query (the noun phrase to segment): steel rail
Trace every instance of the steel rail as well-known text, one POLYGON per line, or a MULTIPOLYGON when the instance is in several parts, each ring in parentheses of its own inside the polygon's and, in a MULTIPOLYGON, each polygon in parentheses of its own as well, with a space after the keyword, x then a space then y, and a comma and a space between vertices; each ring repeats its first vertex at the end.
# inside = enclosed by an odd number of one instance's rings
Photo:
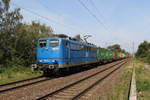
POLYGON ((124 65, 126 62, 120 65, 120 66, 116 68, 112 71, 106 75, 102 78, 99 79, 95 82, 86 88, 82 91, 80 92, 71 99, 72 100, 76 100, 78 98, 90 89, 105 79, 111 75, 113 74, 111 73, 113 73, 124 65))
POLYGON ((122 62, 119 62, 116 64, 109 66, 109 67, 95 73, 86 77, 81 79, 69 84, 70 85, 67 85, 62 88, 56 90, 50 93, 36 99, 34 100, 44 100, 49 97, 51 97, 56 94, 66 89, 71 87, 72 86, 77 84, 81 82, 94 76, 107 70, 114 67, 115 66, 120 64, 124 62, 125 61, 120 61, 122 62))
POLYGON ((45 78, 47 79, 43 79, 38 81, 32 82, 30 84, 30 82, 22 85, 16 86, 9 88, 1 90, 0 89, 0 93, 3 93, 9 91, 18 89, 24 87, 35 84, 40 83, 46 81, 51 80, 51 78, 45 78))
POLYGON ((0 84, 0 87, 4 86, 11 85, 23 82, 32 80, 37 79, 42 77, 44 76, 36 76, 38 77, 34 77, 22 80, 17 81, 4 84, 0 84))

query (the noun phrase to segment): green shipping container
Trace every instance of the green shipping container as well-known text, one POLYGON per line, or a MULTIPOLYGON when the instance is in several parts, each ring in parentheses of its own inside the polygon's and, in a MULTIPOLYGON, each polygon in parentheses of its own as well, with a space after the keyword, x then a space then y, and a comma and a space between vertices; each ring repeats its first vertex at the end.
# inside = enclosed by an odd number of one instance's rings
POLYGON ((109 60, 114 58, 114 54, 113 51, 107 50, 109 49, 102 48, 98 48, 98 51, 97 54, 98 52, 97 56, 99 60, 109 60))
POLYGON ((126 58, 126 53, 122 53, 123 58, 126 58))
POLYGON ((105 60, 106 58, 106 49, 104 48, 98 48, 97 54, 98 52, 97 57, 100 61, 101 60, 105 60))

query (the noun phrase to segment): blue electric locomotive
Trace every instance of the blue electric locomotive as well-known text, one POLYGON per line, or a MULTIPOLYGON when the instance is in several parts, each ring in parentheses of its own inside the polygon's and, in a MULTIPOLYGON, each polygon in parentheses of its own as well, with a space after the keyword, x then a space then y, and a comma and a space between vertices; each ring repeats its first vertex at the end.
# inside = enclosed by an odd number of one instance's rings
POLYGON ((37 55, 37 63, 34 67, 34 68, 42 70, 45 73, 49 73, 56 72, 61 69, 74 67, 82 65, 87 65, 97 63, 97 47, 94 45, 90 44, 86 42, 82 42, 73 40, 68 38, 40 38, 38 41, 37 52, 36 57, 37 55))

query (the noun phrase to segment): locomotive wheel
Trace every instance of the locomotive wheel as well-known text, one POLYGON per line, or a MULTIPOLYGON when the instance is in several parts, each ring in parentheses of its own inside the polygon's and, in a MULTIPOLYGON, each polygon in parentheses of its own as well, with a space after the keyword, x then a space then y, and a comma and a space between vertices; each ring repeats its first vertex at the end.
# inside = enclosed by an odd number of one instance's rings
POLYGON ((53 75, 55 73, 53 71, 49 69, 45 69, 43 72, 44 76, 48 77, 53 75))

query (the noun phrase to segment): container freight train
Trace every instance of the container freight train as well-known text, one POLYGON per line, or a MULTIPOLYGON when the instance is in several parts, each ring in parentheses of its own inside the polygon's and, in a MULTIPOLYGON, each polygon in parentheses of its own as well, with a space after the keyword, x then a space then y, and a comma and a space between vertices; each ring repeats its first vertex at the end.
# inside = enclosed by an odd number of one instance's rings
POLYGON ((96 47, 98 46, 89 43, 68 38, 60 38, 56 37, 58 38, 40 38, 38 41, 37 51, 36 53, 37 63, 32 66, 34 69, 38 69, 44 72, 44 74, 47 74, 56 73, 60 70, 64 69, 68 69, 77 67, 81 66, 82 67, 95 64, 106 63, 111 62, 117 60, 123 59, 127 57, 127 54, 119 52, 115 52, 108 50, 104 48, 96 47))

